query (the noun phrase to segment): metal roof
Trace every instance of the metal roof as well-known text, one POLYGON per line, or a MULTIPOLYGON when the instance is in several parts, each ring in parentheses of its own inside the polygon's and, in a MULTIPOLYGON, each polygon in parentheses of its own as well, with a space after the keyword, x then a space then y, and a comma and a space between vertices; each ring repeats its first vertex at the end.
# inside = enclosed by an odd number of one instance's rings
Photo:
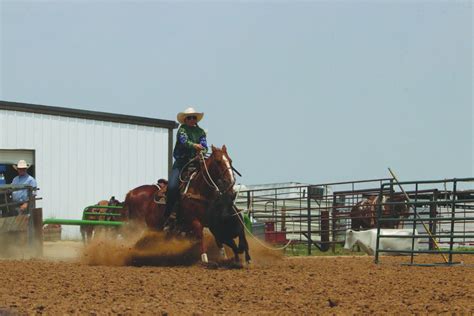
POLYGON ((60 107, 31 104, 6 101, 0 101, 0 110, 6 110, 42 114, 77 118, 122 123, 137 125, 150 126, 171 129, 178 127, 178 124, 174 121, 127 115, 102 112, 76 109, 60 107))

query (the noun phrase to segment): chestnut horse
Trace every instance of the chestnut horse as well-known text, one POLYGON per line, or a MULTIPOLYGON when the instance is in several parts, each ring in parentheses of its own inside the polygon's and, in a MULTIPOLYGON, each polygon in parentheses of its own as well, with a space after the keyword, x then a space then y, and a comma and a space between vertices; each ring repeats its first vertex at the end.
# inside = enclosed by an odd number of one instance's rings
POLYGON ((167 186, 158 184, 154 185, 143 185, 132 190, 127 193, 124 203, 123 214, 128 220, 139 224, 145 224, 150 229, 156 230, 163 226, 164 222, 164 216, 166 205, 165 197, 166 197, 167 186))
MULTIPOLYGON (((356 230, 363 230, 375 228, 377 227, 377 209, 379 204, 390 203, 397 203, 392 205, 388 204, 382 205, 382 218, 398 218, 402 217, 405 218, 409 216, 409 206, 405 203, 406 199, 404 195, 397 194, 392 196, 383 196, 381 203, 379 196, 371 196, 358 202, 357 204, 353 206, 350 213, 351 219, 351 229, 356 230)), ((384 221, 380 223, 380 228, 398 228, 401 220, 392 220, 388 221, 384 221)))
MULTIPOLYGON (((204 263, 208 262, 203 235, 203 228, 209 226, 208 216, 212 216, 205 212, 218 195, 231 192, 233 193, 233 187, 235 183, 234 169, 232 166, 232 161, 227 152, 225 144, 222 149, 212 146, 212 153, 207 159, 202 154, 193 159, 199 162, 199 166, 195 173, 191 175, 185 190, 181 195, 178 201, 177 222, 177 232, 189 233, 200 241, 201 253, 201 258, 204 263)), ((124 203, 125 207, 124 209, 129 219, 144 222, 151 229, 159 230, 163 227, 164 221, 165 203, 162 197, 166 196, 166 190, 160 190, 158 186, 152 185, 144 185, 130 191, 127 195, 124 203)))
MULTIPOLYGON (((104 215, 99 215, 110 212, 110 210, 103 208, 93 208, 89 209, 85 208, 83 212, 82 220, 112 221, 117 220, 113 217, 104 215), (87 214, 89 213, 97 213, 95 214, 87 214)), ((105 227, 101 226, 97 227, 94 225, 80 225, 80 232, 84 243, 90 243, 95 236, 97 232, 101 230, 109 231, 115 231, 115 236, 117 233, 117 229, 114 228, 110 229, 104 229, 105 227)), ((99 201, 95 206, 121 206, 120 201, 116 200, 114 196, 112 196, 109 201, 103 200, 99 201)))
MULTIPOLYGON (((90 243, 92 240, 94 236, 95 228, 93 225, 80 225, 80 231, 82 238, 84 244, 90 243)), ((84 209, 82 219, 85 220, 99 220, 103 221, 105 218, 105 216, 95 215, 91 215, 85 214, 86 212, 95 213, 105 213, 107 209, 99 208, 94 208, 90 209, 84 209)), ((102 206, 106 206, 110 203, 106 200, 101 200, 95 205, 102 206)))
POLYGON ((206 211, 218 195, 232 193, 233 195, 233 187, 235 183, 234 169, 232 166, 232 161, 227 152, 225 144, 222 149, 212 146, 212 154, 205 160, 203 155, 198 156, 200 166, 195 174, 191 176, 191 180, 187 189, 181 196, 179 203, 178 221, 181 231, 188 232, 200 241, 201 251, 201 259, 203 263, 208 263, 207 251, 203 236, 203 231, 204 227, 209 227, 209 213, 206 217, 206 211))

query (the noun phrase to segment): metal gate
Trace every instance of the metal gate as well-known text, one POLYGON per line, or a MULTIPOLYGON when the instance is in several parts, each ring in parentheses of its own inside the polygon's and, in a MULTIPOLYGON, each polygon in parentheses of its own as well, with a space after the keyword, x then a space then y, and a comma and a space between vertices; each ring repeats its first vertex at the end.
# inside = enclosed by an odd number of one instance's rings
POLYGON ((378 210, 377 215, 378 219, 377 242, 375 257, 376 264, 380 261, 380 254, 391 253, 395 252, 409 255, 410 260, 409 265, 414 265, 417 258, 423 258, 423 262, 415 263, 419 265, 430 265, 441 264, 450 265, 460 263, 455 261, 455 256, 466 254, 474 254, 474 178, 464 178, 460 179, 452 179, 403 182, 399 183, 395 181, 382 184, 380 195, 382 191, 401 192, 406 198, 405 202, 381 203, 377 206, 378 210), (410 210, 408 216, 399 220, 403 222, 405 227, 412 229, 413 234, 406 236, 401 236, 386 234, 381 235, 381 227, 383 223, 394 219, 389 217, 382 218, 381 213, 384 206, 395 206, 399 204, 406 204, 410 210), (387 250, 381 249, 381 240, 390 238, 407 238, 411 240, 412 247, 408 250, 387 250), (419 254, 430 254, 430 258, 414 256, 419 254), (437 263, 431 262, 435 257, 442 262, 437 263))

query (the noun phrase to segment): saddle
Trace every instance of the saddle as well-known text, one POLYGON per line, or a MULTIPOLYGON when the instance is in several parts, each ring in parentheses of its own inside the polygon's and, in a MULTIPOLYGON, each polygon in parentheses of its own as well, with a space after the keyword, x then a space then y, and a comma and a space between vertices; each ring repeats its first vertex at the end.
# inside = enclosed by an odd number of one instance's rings
MULTIPOLYGON (((194 197, 194 194, 187 193, 188 190, 193 178, 197 175, 198 170, 197 166, 192 164, 185 170, 183 170, 180 176, 179 192, 181 197, 195 198, 199 199, 199 197, 194 197)), ((154 199, 155 203, 160 204, 166 204, 166 200, 167 190, 168 186, 161 187, 157 184, 154 185, 159 189, 155 194, 154 199)))
POLYGON ((190 192, 188 192, 188 190, 192 181, 197 174, 199 169, 195 168, 191 168, 184 172, 183 173, 183 179, 187 180, 183 182, 180 184, 180 195, 182 198, 189 199, 198 200, 207 202, 207 199, 203 197, 199 194, 195 194, 190 192))
POLYGON ((197 174, 197 168, 195 167, 191 167, 186 170, 182 172, 181 177, 182 183, 181 181, 179 187, 180 191, 180 194, 183 195, 186 193, 192 180, 197 174))
POLYGON ((165 205, 166 205, 166 199, 167 185, 166 185, 163 187, 161 187, 157 184, 154 185, 158 188, 158 190, 154 196, 154 201, 156 204, 165 205))

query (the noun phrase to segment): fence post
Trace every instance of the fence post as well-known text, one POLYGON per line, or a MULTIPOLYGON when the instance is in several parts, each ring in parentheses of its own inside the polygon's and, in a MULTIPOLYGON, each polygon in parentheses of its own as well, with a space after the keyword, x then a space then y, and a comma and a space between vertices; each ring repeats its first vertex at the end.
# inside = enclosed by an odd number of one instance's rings
MULTIPOLYGON (((411 206, 412 206, 414 211, 412 227, 412 241, 410 259, 410 263, 413 264, 414 262, 415 239, 416 238, 415 234, 417 225, 418 212, 417 208, 418 196, 418 183, 416 183, 415 186, 415 201, 414 199, 415 204, 414 205, 408 204, 406 204, 408 208, 409 211, 411 206)), ((408 200, 407 203, 409 202, 408 200)))
POLYGON ((454 236, 453 237, 454 231, 454 224, 455 220, 456 204, 455 204, 457 193, 457 181, 455 178, 453 184, 452 201, 451 220, 450 238, 449 255, 449 264, 451 264, 452 263, 454 236))
POLYGON ((311 244, 312 239, 311 232, 311 198, 309 192, 310 194, 310 187, 308 186, 306 190, 307 204, 307 228, 308 232, 307 245, 307 249, 308 255, 311 255, 311 250, 312 242, 311 244))
MULTIPOLYGON (((380 235, 380 220, 382 216, 382 207, 383 199, 384 185, 382 182, 381 185, 377 205, 376 203, 377 209, 377 216, 376 214, 377 220, 376 222, 377 226, 377 236, 376 241, 375 258, 374 262, 378 265, 379 259, 379 255, 380 235)), ((393 183, 391 179, 390 187, 392 188, 393 184, 393 183)))
MULTIPOLYGON (((433 191, 432 202, 436 202, 430 205, 430 215, 429 229, 435 237, 435 235, 437 234, 437 230, 436 221, 432 219, 437 217, 437 203, 436 203, 438 199, 438 190, 436 189, 433 191)), ((429 250, 434 250, 435 247, 434 242, 432 238, 429 238, 429 250)))
POLYGON ((253 217, 253 214, 251 214, 251 198, 250 193, 251 195, 250 191, 247 191, 247 205, 248 215, 253 217))
POLYGON ((339 206, 337 202, 336 196, 337 195, 333 194, 332 205, 332 244, 331 246, 333 254, 335 253, 335 250, 337 238, 337 219, 339 215, 338 210, 338 206, 339 206))
POLYGON ((327 187, 326 185, 323 189, 322 201, 320 203, 324 203, 321 208, 321 204, 320 206, 320 235, 321 247, 321 251, 326 251, 329 249, 330 245, 330 228, 329 224, 330 218, 330 213, 328 209, 327 192, 327 187))
POLYGON ((43 221, 42 208, 35 208, 33 211, 33 216, 34 236, 34 240, 33 244, 36 255, 37 256, 42 256, 43 254, 43 221))
POLYGON ((27 213, 29 217, 28 218, 28 227, 27 236, 28 244, 30 248, 34 248, 35 230, 33 219, 34 200, 33 195, 33 190, 32 186, 27 188, 28 198, 28 206, 27 213))

